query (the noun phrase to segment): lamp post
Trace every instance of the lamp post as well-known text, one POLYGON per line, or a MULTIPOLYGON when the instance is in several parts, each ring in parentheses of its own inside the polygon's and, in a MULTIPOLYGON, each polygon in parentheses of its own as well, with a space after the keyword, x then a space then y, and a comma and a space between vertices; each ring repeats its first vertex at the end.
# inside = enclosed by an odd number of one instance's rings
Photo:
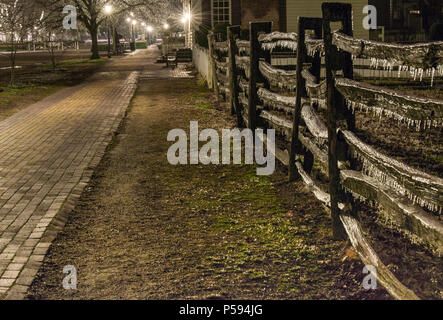
POLYGON ((153 31, 153 27, 149 25, 146 28, 146 29, 148 33, 148 47, 151 43, 151 34, 153 31))
POLYGON ((191 47, 192 46, 191 41, 191 18, 192 20, 191 13, 189 12, 185 14, 181 20, 181 21, 184 25, 185 38, 185 42, 187 47, 191 47))
POLYGON ((112 13, 113 9, 111 5, 105 5, 104 10, 107 17, 108 27, 108 58, 111 58, 111 29, 110 20, 110 16, 112 13))
POLYGON ((133 19, 131 24, 132 28, 132 37, 133 41, 131 45, 131 51, 135 51, 136 50, 136 46, 135 31, 135 26, 137 23, 138 22, 134 19, 133 19))

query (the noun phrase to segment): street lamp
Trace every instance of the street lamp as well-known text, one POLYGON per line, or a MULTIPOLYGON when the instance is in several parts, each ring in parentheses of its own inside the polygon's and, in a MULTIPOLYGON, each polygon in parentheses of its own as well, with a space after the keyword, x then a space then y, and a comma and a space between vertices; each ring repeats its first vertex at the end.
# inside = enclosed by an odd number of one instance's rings
POLYGON ((132 29, 132 33, 133 41, 131 45, 131 51, 135 51, 136 50, 136 46, 135 31, 135 27, 137 23, 138 22, 134 19, 133 18, 131 23, 132 29))
POLYGON ((151 42, 151 34, 153 31, 153 27, 149 25, 146 27, 146 29, 148 33, 148 43, 150 46, 151 42))
POLYGON ((113 7, 110 5, 105 5, 104 10, 105 13, 107 17, 108 27, 108 58, 111 58, 111 32, 110 17, 111 13, 112 15, 113 7))
POLYGON ((169 24, 165 23, 163 26, 164 29, 167 30, 169 29, 169 24))
POLYGON ((186 46, 191 46, 191 13, 189 12, 187 12, 183 17, 181 20, 184 25, 184 29, 186 40, 185 38, 186 46))

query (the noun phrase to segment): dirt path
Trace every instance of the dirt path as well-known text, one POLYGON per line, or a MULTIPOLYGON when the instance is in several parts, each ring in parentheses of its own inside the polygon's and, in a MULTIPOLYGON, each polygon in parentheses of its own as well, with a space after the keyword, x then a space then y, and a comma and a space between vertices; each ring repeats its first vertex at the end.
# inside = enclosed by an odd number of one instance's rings
POLYGON ((169 130, 176 128, 188 129, 190 120, 198 120, 201 128, 231 128, 235 124, 227 113, 212 108, 210 92, 193 79, 161 79, 162 67, 151 64, 145 68, 128 116, 113 144, 93 178, 91 187, 85 192, 63 231, 54 242, 28 294, 29 299, 180 299, 184 298, 269 299, 385 299, 390 297, 381 289, 369 292, 362 289, 363 267, 350 251, 346 256, 347 243, 331 241, 329 219, 323 209, 300 184, 287 184, 285 175, 280 168, 273 177, 256 177, 253 166, 172 166, 167 163, 166 153, 170 145, 166 140, 169 130), (68 264, 78 268, 78 291, 69 291, 62 289, 63 269, 68 264))

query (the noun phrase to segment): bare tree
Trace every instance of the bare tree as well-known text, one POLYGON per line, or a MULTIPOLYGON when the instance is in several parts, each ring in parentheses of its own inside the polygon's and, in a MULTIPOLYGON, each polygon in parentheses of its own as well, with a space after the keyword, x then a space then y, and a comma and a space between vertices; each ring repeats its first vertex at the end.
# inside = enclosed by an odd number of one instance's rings
POLYGON ((63 31, 63 17, 61 14, 61 6, 47 1, 38 1, 39 6, 35 9, 41 12, 40 17, 36 23, 35 27, 41 30, 43 40, 47 43, 46 48, 50 55, 52 67, 55 72, 57 64, 56 62, 55 51, 57 47, 56 38, 57 34, 61 34, 63 31))
POLYGON ((35 15, 35 3, 31 0, 0 0, 0 31, 5 35, 11 46, 11 50, 9 54, 10 66, 10 85, 14 85, 16 64, 16 57, 18 48, 18 44, 23 43, 24 38, 28 35, 31 28, 36 18, 35 15))
POLYGON ((107 19, 104 11, 104 5, 111 5, 114 9, 114 15, 118 16, 127 13, 131 11, 135 12, 139 11, 148 14, 152 17, 163 15, 170 8, 171 1, 159 0, 79 0, 73 0, 78 10, 78 18, 88 30, 91 36, 92 46, 92 54, 91 59, 96 59, 100 58, 97 38, 100 25, 107 19))

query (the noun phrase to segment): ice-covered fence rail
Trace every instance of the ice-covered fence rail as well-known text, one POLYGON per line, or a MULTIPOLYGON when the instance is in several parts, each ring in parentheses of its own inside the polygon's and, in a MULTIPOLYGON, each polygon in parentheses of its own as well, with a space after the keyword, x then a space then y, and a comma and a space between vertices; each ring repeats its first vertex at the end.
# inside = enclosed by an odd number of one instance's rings
POLYGON ((368 40, 356 39, 337 31, 333 33, 333 44, 342 50, 351 53, 354 57, 371 59, 374 61, 373 66, 382 66, 386 69, 392 70, 397 65, 400 76, 400 71, 409 71, 414 78, 426 76, 432 77, 432 84, 434 76, 438 75, 443 76, 443 41, 417 44, 408 45, 387 43, 368 40))
POLYGON ((296 33, 288 33, 274 32, 269 34, 262 34, 257 38, 261 44, 263 50, 273 51, 277 48, 281 48, 288 49, 294 52, 297 50, 297 41, 298 37, 296 33))
POLYGON ((237 41, 236 39, 236 44, 240 54, 245 54, 249 55, 250 51, 250 43, 249 41, 243 40, 238 39, 237 41))
POLYGON ((284 40, 282 41, 292 41, 296 42, 298 41, 298 37, 297 33, 289 33, 275 32, 271 32, 273 33, 265 34, 260 34, 258 38, 258 41, 262 43, 284 40))
POLYGON ((309 35, 308 34, 305 40, 305 44, 307 51, 308 55, 313 57, 316 53, 318 53, 322 56, 323 56, 325 52, 324 47, 324 40, 322 39, 317 39, 313 38, 309 35))
POLYGON ((359 82, 350 79, 342 78, 335 78, 335 84, 337 89, 345 98, 348 102, 348 107, 352 108, 359 108, 372 111, 380 117, 385 116, 414 127, 421 129, 432 127, 441 127, 443 124, 443 100, 430 99, 413 96, 398 91, 359 82))
POLYGON ((217 69, 218 69, 222 71, 226 74, 228 70, 228 63, 225 61, 220 61, 214 57, 214 61, 216 65, 217 69))
POLYGON ((286 118, 280 117, 268 111, 264 110, 262 112, 261 110, 259 117, 267 122, 269 127, 274 129, 283 135, 287 137, 291 137, 292 126, 292 122, 286 118))
POLYGON ((246 56, 240 56, 236 55, 235 58, 236 62, 236 66, 240 69, 243 70, 248 78, 250 77, 250 58, 246 56))
POLYGON ((228 43, 227 41, 224 41, 220 42, 214 42, 213 45, 214 50, 221 52, 219 53, 227 54, 228 52, 228 43))
MULTIPOLYGON (((377 268, 377 279, 387 290, 387 291, 397 299, 419 300, 419 299, 414 292, 409 289, 402 284, 383 263, 379 258, 377 254, 370 244, 368 240, 364 237, 364 233, 358 221, 353 217, 346 214, 340 214, 340 218, 353 246, 356 250, 363 262, 367 265, 371 265, 377 268)), ((329 194, 316 184, 304 169, 302 164, 297 160, 296 165, 297 169, 303 181, 308 187, 315 197, 327 207, 330 207, 331 198, 329 194)), ((338 205, 341 211, 345 209, 345 204, 339 203, 338 205)))
POLYGON ((356 250, 365 265, 371 265, 375 267, 377 271, 377 279, 383 286, 394 298, 402 300, 419 300, 415 293, 403 285, 381 261, 374 250, 365 238, 359 222, 352 216, 341 214, 340 218, 353 246, 356 250))
POLYGON ((217 70, 216 72, 217 78, 220 83, 225 86, 228 86, 229 84, 229 79, 227 75, 222 73, 220 70, 217 70))
MULTIPOLYGON (((313 138, 311 139, 306 136, 301 136, 301 142, 315 154, 319 154, 321 149, 325 149, 328 132, 326 126, 309 103, 304 103, 301 113, 302 118, 306 126, 313 138), (317 146, 317 149, 313 148, 313 144, 317 146), (307 140, 311 140, 308 143, 307 140)), ((287 134, 287 140, 291 139, 292 125, 292 121, 267 111, 263 110, 260 115, 260 117, 272 124, 272 127, 279 129, 280 132, 287 134)), ((259 89, 259 96, 263 97, 270 98, 266 89, 259 89)), ((291 98, 287 98, 273 94, 274 96, 282 101, 281 103, 288 102, 291 98)), ((327 158, 326 154, 321 154, 322 158, 326 155, 325 162, 327 158)))
POLYGON ((443 64, 443 41, 407 45, 379 42, 370 40, 356 39, 346 35, 338 31, 333 33, 333 44, 342 50, 350 53, 356 57, 384 59, 399 64, 421 67, 428 67, 432 64, 443 64))
POLYGON ((288 114, 295 114, 295 110, 296 96, 285 96, 275 93, 264 88, 259 88, 258 93, 259 98, 261 99, 264 105, 270 108, 285 112, 288 114))
MULTIPOLYGON (((273 52, 277 48, 290 50, 296 52, 298 44, 298 37, 296 33, 287 33, 276 32, 269 34, 263 34, 259 36, 259 40, 261 43, 262 49, 273 52)), ((324 43, 322 39, 316 39, 308 36, 305 41, 305 43, 309 56, 314 56, 317 52, 324 56, 324 43)))
POLYGON ((323 104, 325 103, 326 95, 327 90, 326 81, 322 81, 321 83, 317 83, 317 81, 316 77, 311 74, 308 69, 304 69, 302 72, 302 77, 304 78, 306 86, 306 89, 309 96, 312 100, 320 103, 323 104))
POLYGON ((249 84, 245 79, 244 81, 243 77, 239 76, 237 80, 238 81, 238 85, 242 92, 244 93, 248 93, 249 91, 249 84))
POLYGON ((261 60, 259 64, 259 69, 262 75, 269 81, 271 85, 281 88, 286 88, 284 89, 292 90, 296 89, 297 83, 296 71, 288 71, 276 68, 271 65, 265 61, 261 60))
POLYGON ((230 94, 230 90, 229 87, 224 84, 219 82, 219 84, 220 92, 226 96, 227 98, 230 94))
POLYGON ((343 130, 341 132, 350 149, 351 155, 362 162, 364 173, 391 187, 394 191, 403 196, 407 196, 413 203, 436 213, 440 214, 443 206, 443 179, 435 176, 430 175, 387 156, 377 151, 360 140, 351 131, 343 130))
POLYGON ((382 208, 383 215, 394 225, 395 225, 413 241, 427 245, 431 245, 434 250, 439 254, 443 254, 443 225, 438 218, 430 215, 417 205, 412 205, 410 201, 404 197, 397 195, 389 186, 366 175, 362 172, 349 170, 341 170, 341 183, 343 188, 348 192, 352 194, 355 199, 366 202, 375 203, 382 208))

